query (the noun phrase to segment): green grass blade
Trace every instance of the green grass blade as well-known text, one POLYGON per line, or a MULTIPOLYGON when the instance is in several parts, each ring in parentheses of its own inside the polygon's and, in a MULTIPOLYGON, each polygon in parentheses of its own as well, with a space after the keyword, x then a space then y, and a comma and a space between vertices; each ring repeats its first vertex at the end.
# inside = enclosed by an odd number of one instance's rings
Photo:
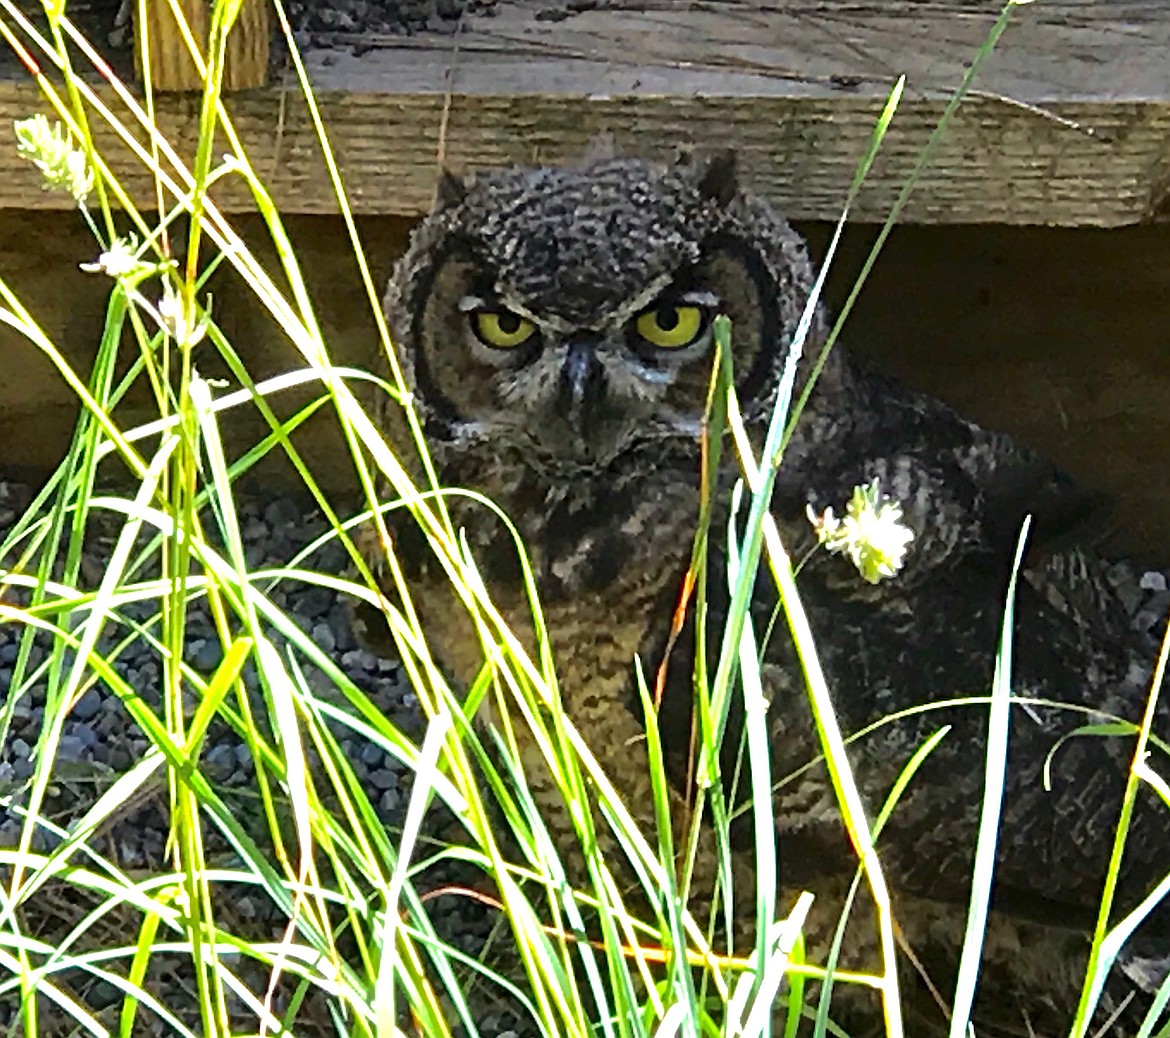
POLYGON ((1002 808, 1010 724, 1012 655, 1016 585, 1025 550, 1031 520, 1030 516, 1025 519, 1020 533, 1008 587, 1001 637, 993 676, 986 748, 984 790, 972 877, 970 900, 949 1030, 950 1038, 963 1038, 967 1032, 978 980, 995 868, 999 825, 1002 808))
POLYGON ((1141 782, 1141 770, 1144 765, 1170 652, 1170 623, 1164 633, 1142 721, 1135 739, 1134 753, 1125 788, 1091 945, 1085 979, 1071 1031, 1072 1038, 1083 1038, 1087 1035, 1111 962, 1106 960, 1113 946, 1107 943, 1111 916, 1134 807, 1141 782))

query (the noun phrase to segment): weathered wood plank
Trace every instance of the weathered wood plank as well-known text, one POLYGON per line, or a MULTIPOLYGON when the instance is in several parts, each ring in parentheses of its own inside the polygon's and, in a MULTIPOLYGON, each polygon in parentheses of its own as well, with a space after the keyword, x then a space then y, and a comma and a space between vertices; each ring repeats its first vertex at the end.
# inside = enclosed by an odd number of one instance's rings
MULTIPOLYGON (((158 91, 192 91, 202 89, 202 81, 169 0, 154 0, 144 5, 152 85, 158 91)), ((262 86, 267 80, 270 36, 268 22, 267 0, 243 0, 238 17, 227 38, 225 61, 224 86, 228 91, 262 86)), ((192 36, 203 48, 205 61, 210 19, 210 0, 175 0, 192 36)), ((145 67, 141 32, 134 31, 135 69, 141 79, 145 67)))
MULTIPOLYGON (((337 34, 340 49, 316 51, 311 62, 336 87, 366 91, 376 88, 406 92, 455 90, 475 94, 712 94, 824 97, 844 90, 885 95, 897 74, 906 73, 913 91, 950 93, 1004 6, 1001 0, 710 0, 620 0, 555 21, 547 20, 548 0, 500 0, 495 17, 466 17, 459 34, 423 33, 410 37, 337 34)), ((983 72, 980 89, 1033 104, 1055 101, 1170 100, 1170 9, 1154 0, 1041 0, 1015 8, 1010 29, 983 72)))
MULTIPOLYGON (((907 93, 854 217, 883 219, 967 62, 993 22, 998 4, 984 0, 905 0, 881 4, 747 0, 593 10, 552 22, 536 17, 548 0, 514 0, 500 4, 497 18, 467 17, 461 33, 350 40, 361 48, 313 50, 307 60, 348 188, 358 212, 413 214, 429 206, 440 155, 455 168, 556 160, 579 155, 597 133, 610 133, 621 151, 665 155, 680 147, 736 147, 748 176, 795 218, 835 218, 888 87, 899 72, 908 74, 907 93)), ((1054 0, 1021 8, 921 183, 903 219, 929 223, 995 222, 1114 226, 1166 217, 1170 201, 1170 5, 1109 0, 1054 0)), ((293 83, 233 95, 228 104, 255 162, 288 212, 336 211, 306 111, 293 83)), ((0 206, 64 204, 40 192, 34 173, 0 149, 0 206)), ((194 125, 187 99, 163 98, 161 124, 190 153, 194 125)), ((0 80, 0 121, 25 114, 37 104, 28 86, 0 80)), ((114 164, 138 197, 151 198, 148 179, 128 159, 114 164)), ((227 185, 220 198, 226 208, 251 207, 239 185, 227 185)))

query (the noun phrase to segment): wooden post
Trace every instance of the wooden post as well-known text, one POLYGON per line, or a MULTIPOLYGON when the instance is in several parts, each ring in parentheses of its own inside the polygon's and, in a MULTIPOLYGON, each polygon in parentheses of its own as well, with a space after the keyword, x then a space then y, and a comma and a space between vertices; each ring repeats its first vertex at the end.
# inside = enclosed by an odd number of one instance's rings
MULTIPOLYGON (((144 8, 149 42, 152 86, 159 91, 193 91, 202 89, 203 84, 175 18, 170 0, 146 0, 141 7, 136 7, 136 14, 144 8)), ((228 37, 224 83, 226 91, 262 87, 266 83, 269 55, 269 36, 267 0, 243 0, 239 16, 228 37)), ((210 15, 211 0, 176 0, 176 5, 183 13, 191 32, 202 47, 206 47, 210 15)), ((140 30, 136 28, 134 35, 136 72, 141 79, 143 73, 140 30)))

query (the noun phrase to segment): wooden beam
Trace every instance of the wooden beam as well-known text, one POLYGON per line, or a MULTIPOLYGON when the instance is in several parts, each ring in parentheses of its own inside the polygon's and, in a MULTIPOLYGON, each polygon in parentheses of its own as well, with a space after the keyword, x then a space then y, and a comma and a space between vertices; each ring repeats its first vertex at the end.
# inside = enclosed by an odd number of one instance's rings
MULTIPOLYGON (((878 6, 839 0, 652 5, 589 10, 553 23, 538 17, 548 0, 508 0, 495 18, 467 17, 460 34, 345 38, 307 53, 307 64, 352 202, 359 213, 418 214, 430 204, 440 156, 457 169, 555 161, 578 157, 598 133, 610 133, 622 152, 666 156, 679 147, 735 147, 748 177, 794 218, 835 219, 889 88, 899 73, 908 76, 905 96, 853 216, 865 220, 884 219, 965 68, 994 21, 998 0, 890 0, 878 6)), ((902 218, 919 223, 997 223, 1114 226, 1170 217, 1170 6, 1109 0, 1050 0, 1022 7, 921 180, 902 218)), ((304 102, 291 80, 231 97, 229 108, 252 159, 286 212, 335 213, 337 209, 304 102)), ((34 170, 0 148, 0 206, 66 204, 68 199, 41 193, 34 170)), ((163 98, 158 115, 164 130, 189 155, 194 129, 187 100, 163 98)), ((107 158, 138 198, 152 198, 151 182, 133 158, 111 140, 107 158)), ((30 85, 0 79, 0 122, 28 114, 34 100, 30 85)), ((216 196, 227 209, 251 208, 250 196, 230 177, 216 196)))
MULTIPOLYGON (((175 14, 175 7, 180 11, 192 36, 201 46, 205 60, 210 18, 211 0, 174 0, 174 9, 170 0, 147 0, 136 9, 145 12, 145 31, 148 38, 152 86, 158 91, 198 91, 203 84, 175 14)), ((269 34, 267 0, 243 0, 238 18, 227 38, 224 83, 226 91, 261 87, 267 80, 269 57, 269 34)), ((135 68, 139 77, 143 76, 142 32, 134 32, 135 68)))

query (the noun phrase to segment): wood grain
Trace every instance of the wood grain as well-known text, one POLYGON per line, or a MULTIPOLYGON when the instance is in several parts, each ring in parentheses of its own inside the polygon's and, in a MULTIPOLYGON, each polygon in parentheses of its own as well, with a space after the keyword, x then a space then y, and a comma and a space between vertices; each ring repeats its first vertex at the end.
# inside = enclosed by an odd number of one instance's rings
MULTIPOLYGON (((146 18, 146 32, 149 42, 152 85, 158 91, 194 91, 202 89, 203 80, 192 58, 169 0, 150 0, 144 7, 146 18)), ((266 83, 269 61, 269 34, 267 0, 243 0, 237 20, 229 33, 226 46, 224 89, 234 90, 258 87, 266 83)), ((210 16, 210 0, 174 0, 195 39, 203 46, 205 59, 210 16)), ((141 51, 142 34, 135 30, 134 37, 136 73, 141 77, 144 63, 141 51)))
MULTIPOLYGON (((499 4, 497 17, 467 17, 459 33, 337 39, 334 48, 310 51, 305 58, 353 204, 363 214, 418 214, 430 205, 439 158, 458 169, 558 160, 579 156, 598 133, 610 133, 620 151, 667 156, 680 147, 735 147, 748 177, 794 218, 835 219, 889 87, 900 72, 907 75, 907 92, 853 217, 866 221, 884 218, 964 69, 992 25, 999 4, 976 0, 904 0, 884 3, 770 2, 647 3, 582 12, 554 22, 538 18, 548 0, 514 0, 499 4)), ((1170 201, 1170 5, 1112 0, 1051 0, 1018 8, 1008 30, 915 192, 903 220, 924 223, 987 223, 1118 226, 1166 217, 1170 201)), ((338 211, 303 100, 291 79, 232 96, 228 105, 254 162, 287 212, 325 213, 338 211)), ((0 149, 0 206, 64 205, 69 200, 41 193, 34 172, 0 149)), ((190 155, 194 126, 189 98, 162 98, 159 124, 190 155)), ((37 104, 31 85, 0 79, 0 120, 21 117, 37 104)), ((151 198, 150 180, 131 157, 110 151, 115 168, 139 198, 151 198)), ((251 208, 251 199, 237 182, 219 193, 226 209, 251 208)))

